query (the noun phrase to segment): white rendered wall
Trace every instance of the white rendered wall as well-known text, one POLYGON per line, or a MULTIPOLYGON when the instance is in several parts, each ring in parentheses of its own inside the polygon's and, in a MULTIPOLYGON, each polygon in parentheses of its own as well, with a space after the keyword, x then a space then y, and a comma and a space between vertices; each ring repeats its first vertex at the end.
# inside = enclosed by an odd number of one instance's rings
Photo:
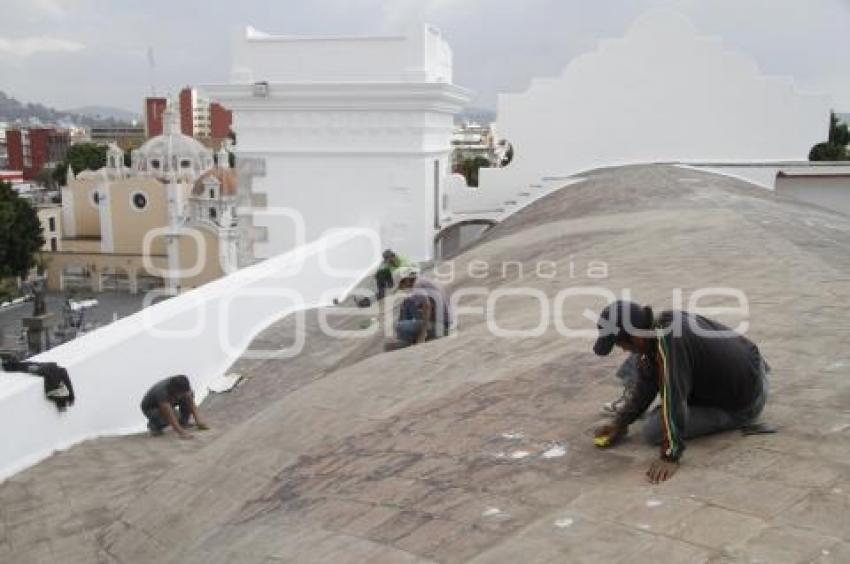
POLYGON ((733 166, 719 167, 713 166, 704 168, 701 170, 739 179, 764 188, 771 190, 775 188, 776 177, 782 166, 754 166, 750 167, 742 166, 733 166))
POLYGON ((479 187, 468 186, 464 176, 456 173, 451 173, 446 180, 447 207, 446 214, 450 216, 457 215, 472 215, 478 217, 489 215, 496 217, 505 211, 504 199, 493 194, 494 198, 488 198, 489 194, 483 193, 479 187))
POLYGON ((776 192, 803 201, 825 208, 845 214, 850 215, 850 176, 820 177, 814 176, 800 176, 778 177, 776 181, 776 192))
MULTIPOLYGON (((427 259, 431 251, 433 231, 432 192, 429 188, 428 172, 433 165, 433 157, 364 155, 338 155, 331 159, 324 155, 279 155, 272 158, 266 153, 266 177, 254 180, 254 193, 266 195, 270 214, 254 213, 254 224, 267 228, 267 241, 256 243, 254 249, 257 258, 268 258, 292 248, 301 242, 313 240, 331 226, 375 226, 380 230, 382 246, 393 248, 412 258, 427 259), (276 208, 288 210, 285 216, 274 213, 276 208), (299 219, 289 216, 290 211, 298 213, 299 219), (299 234, 299 224, 303 218, 303 229, 299 234)), ((445 163, 448 155, 434 155, 445 163)))
POLYGON ((289 250, 303 240, 310 241, 329 228, 355 226, 379 228, 384 247, 390 247, 415 260, 427 260, 433 257, 433 238, 439 229, 439 207, 448 170, 454 114, 471 98, 469 92, 451 84, 451 50, 434 29, 425 26, 404 37, 327 38, 260 36, 253 31, 237 40, 231 84, 205 86, 211 97, 233 110, 233 129, 238 132, 237 158, 250 158, 263 162, 264 174, 251 178, 251 194, 258 195, 266 208, 253 211, 252 224, 266 231, 266 239, 254 243, 255 258, 267 258, 289 250), (267 92, 258 96, 251 81, 268 81, 267 92), (435 162, 439 162, 439 176, 435 179, 435 162), (300 220, 304 225, 300 233, 295 227, 300 220))
POLYGON ((5 430, 0 446, 0 480, 66 447, 97 436, 141 432, 145 427, 139 404, 147 388, 164 377, 182 373, 188 375, 201 400, 205 394, 208 381, 224 373, 258 333, 278 319, 310 307, 330 304, 334 297, 343 298, 378 262, 381 256, 376 233, 362 230, 343 230, 329 234, 294 251, 247 268, 146 309, 35 357, 39 361, 55 361, 69 370, 77 398, 75 405, 62 414, 44 397, 41 378, 0 372, 0 425, 5 430))
POLYGON ((235 83, 252 83, 262 81, 273 83, 360 82, 452 82, 452 53, 438 30, 429 26, 418 26, 405 35, 352 37, 346 36, 325 36, 315 37, 272 35, 248 27, 235 43, 231 80, 235 83))
POLYGON ((507 192, 467 186, 464 176, 452 173, 446 180, 446 194, 444 214, 444 226, 472 219, 482 219, 500 221, 513 214, 553 191, 583 182, 584 178, 579 176, 563 177, 545 177, 521 190, 507 192))
POLYGON ((101 253, 111 253, 114 249, 114 244, 112 214, 112 202, 113 196, 110 184, 106 179, 95 188, 99 194, 98 207, 101 243, 101 253))
POLYGON ((500 134, 514 145, 515 155, 512 163, 504 169, 483 169, 480 173, 481 194, 493 201, 511 200, 545 175, 566 175, 605 166, 646 162, 693 161, 737 162, 805 160, 811 147, 824 138, 823 125, 830 111, 827 97, 799 93, 789 79, 762 75, 752 59, 727 50, 719 39, 699 36, 690 22, 676 12, 652 11, 639 18, 622 39, 602 41, 597 50, 572 60, 560 76, 533 80, 527 92, 499 95, 498 124, 500 134))
POLYGON ((63 186, 60 190, 62 206, 62 230, 61 237, 66 238, 72 238, 76 237, 76 226, 74 210, 74 204, 73 191, 69 188, 63 186))
MULTIPOLYGON (((683 168, 712 173, 738 179, 773 191, 778 185, 778 176, 781 171, 792 176, 814 177, 841 174, 850 174, 850 167, 844 166, 839 162, 804 162, 782 163, 775 162, 757 163, 732 164, 712 163, 694 163, 677 165, 683 168)), ((802 184, 808 184, 808 177, 802 184)))

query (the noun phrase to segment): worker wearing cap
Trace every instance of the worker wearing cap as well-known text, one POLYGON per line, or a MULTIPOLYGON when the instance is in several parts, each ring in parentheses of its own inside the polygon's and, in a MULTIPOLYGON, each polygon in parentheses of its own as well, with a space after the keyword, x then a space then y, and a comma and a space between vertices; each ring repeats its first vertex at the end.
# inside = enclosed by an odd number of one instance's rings
POLYGON ((599 356, 608 355, 616 345, 624 351, 639 355, 637 374, 630 384, 623 403, 616 411, 614 422, 597 429, 596 445, 611 446, 626 434, 628 427, 644 413, 658 395, 661 404, 648 415, 643 431, 646 441, 661 446, 660 459, 653 463, 646 474, 653 484, 666 480, 676 471, 685 446, 685 439, 741 428, 754 422, 764 408, 768 391, 767 375, 769 370, 757 346, 748 339, 719 323, 701 316, 681 311, 664 311, 655 319, 652 309, 627 301, 617 301, 604 308, 599 317, 599 335, 593 350, 599 356))
POLYGON ((398 286, 400 291, 406 291, 410 293, 402 302, 399 314, 399 320, 396 326, 396 337, 405 344, 414 344, 423 342, 428 339, 438 338, 447 335, 451 323, 448 299, 444 290, 439 284, 420 275, 418 269, 414 267, 405 266, 398 269, 399 282, 398 286))

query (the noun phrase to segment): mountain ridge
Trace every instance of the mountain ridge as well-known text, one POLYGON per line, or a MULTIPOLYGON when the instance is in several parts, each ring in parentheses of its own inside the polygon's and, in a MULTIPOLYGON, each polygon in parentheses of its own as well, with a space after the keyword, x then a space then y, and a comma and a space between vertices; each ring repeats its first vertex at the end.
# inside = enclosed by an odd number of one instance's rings
POLYGON ((0 121, 4 121, 12 125, 48 125, 52 124, 61 125, 73 125, 91 127, 128 125, 130 120, 118 119, 111 117, 101 117, 88 115, 74 111, 63 111, 37 103, 28 103, 22 102, 0 90, 0 121))

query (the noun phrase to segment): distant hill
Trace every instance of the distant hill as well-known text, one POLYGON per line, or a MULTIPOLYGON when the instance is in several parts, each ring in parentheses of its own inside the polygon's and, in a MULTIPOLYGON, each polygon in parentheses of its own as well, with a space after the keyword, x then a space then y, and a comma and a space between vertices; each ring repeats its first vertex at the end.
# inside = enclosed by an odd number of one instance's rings
POLYGON ((95 126, 106 126, 127 125, 130 120, 118 119, 111 117, 97 117, 73 111, 62 111, 37 103, 23 103, 0 90, 0 121, 7 122, 11 125, 16 124, 27 125, 46 124, 73 125, 90 127, 95 126))
POLYGON ((83 107, 65 110, 68 112, 98 119, 111 119, 124 122, 141 121, 141 117, 139 114, 120 108, 105 106, 92 105, 83 107))
POLYGON ((456 116, 456 121, 464 122, 465 121, 472 121, 483 124, 488 124, 494 122, 496 119, 496 112, 491 109, 470 107, 464 110, 456 116))

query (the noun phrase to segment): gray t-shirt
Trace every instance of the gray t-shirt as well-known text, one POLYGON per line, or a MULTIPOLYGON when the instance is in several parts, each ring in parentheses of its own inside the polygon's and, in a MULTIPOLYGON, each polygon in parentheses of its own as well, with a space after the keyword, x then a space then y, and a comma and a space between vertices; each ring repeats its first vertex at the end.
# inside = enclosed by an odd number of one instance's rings
POLYGON ((426 296, 432 300, 434 304, 434 309, 431 320, 438 327, 448 328, 451 323, 451 315, 448 298, 443 287, 437 283, 427 278, 418 277, 413 286, 412 295, 417 296, 426 296))
POLYGON ((161 402, 165 402, 171 405, 177 404, 177 398, 171 395, 168 388, 171 381, 177 377, 173 376, 165 379, 158 382, 151 387, 142 399, 141 406, 142 411, 147 411, 158 408, 161 402))

